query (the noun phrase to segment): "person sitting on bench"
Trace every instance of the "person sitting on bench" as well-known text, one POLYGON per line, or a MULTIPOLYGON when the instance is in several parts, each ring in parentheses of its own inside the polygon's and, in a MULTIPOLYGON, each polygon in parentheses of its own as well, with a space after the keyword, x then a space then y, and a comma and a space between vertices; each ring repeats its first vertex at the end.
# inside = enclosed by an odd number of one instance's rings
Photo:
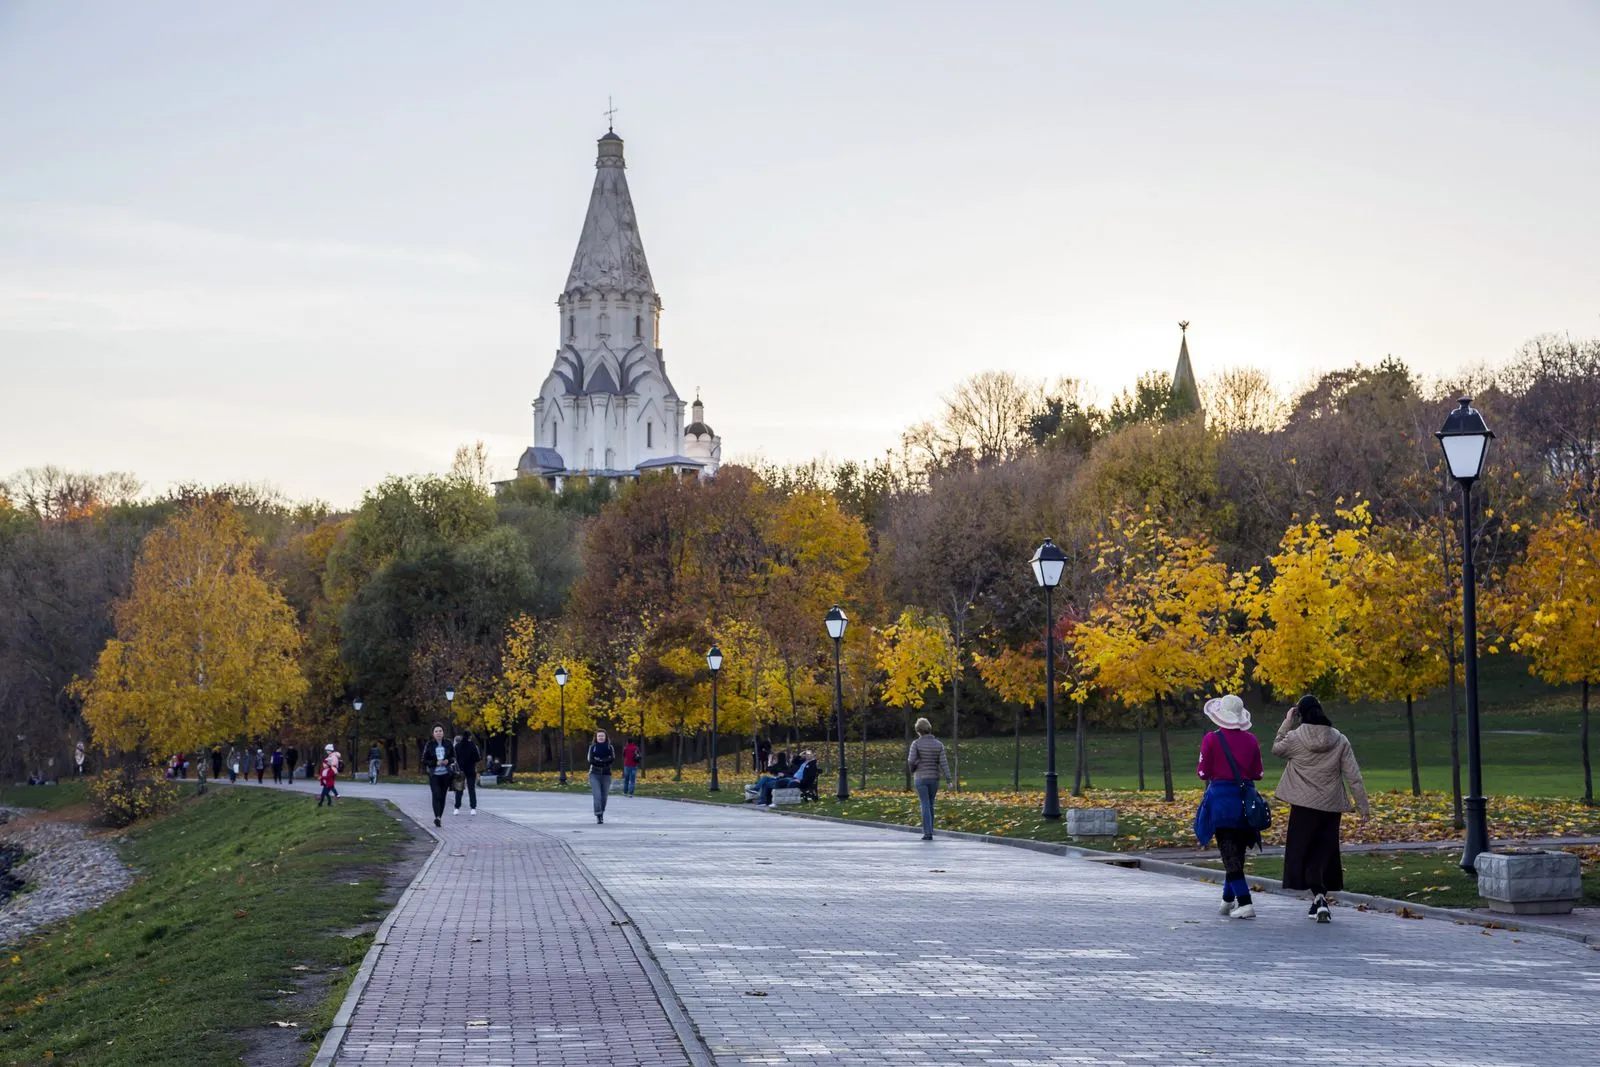
POLYGON ((776 777, 763 775, 757 782, 757 806, 771 806, 772 793, 775 788, 799 788, 809 766, 816 759, 810 750, 803 750, 800 754, 800 759, 789 775, 776 777))

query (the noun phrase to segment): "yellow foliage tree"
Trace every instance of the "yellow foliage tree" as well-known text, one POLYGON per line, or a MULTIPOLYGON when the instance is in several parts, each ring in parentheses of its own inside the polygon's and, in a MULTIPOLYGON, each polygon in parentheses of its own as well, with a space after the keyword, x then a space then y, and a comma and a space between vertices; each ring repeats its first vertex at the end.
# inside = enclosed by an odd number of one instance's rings
POLYGON ((1270 557, 1272 580, 1256 589, 1254 609, 1264 624, 1252 634, 1256 677, 1282 697, 1319 689, 1327 692, 1356 657, 1356 648, 1347 636, 1359 605, 1350 579, 1361 558, 1370 528, 1369 508, 1363 503, 1337 513, 1344 525, 1336 528, 1316 518, 1289 527, 1283 534, 1277 554, 1270 557))
POLYGON ((228 738, 255 738, 274 728, 308 686, 297 661, 301 641, 294 612, 279 592, 259 575, 254 561, 259 542, 250 536, 235 509, 224 500, 209 497, 186 510, 147 536, 135 566, 130 593, 113 608, 116 635, 102 650, 92 677, 77 687, 84 699, 83 715, 102 749, 149 755, 195 749, 228 738))
POLYGON ((1163 768, 1165 798, 1174 798, 1165 706, 1180 694, 1208 689, 1236 690, 1243 680, 1248 636, 1230 631, 1230 617, 1238 610, 1252 626, 1251 607, 1258 595, 1256 575, 1231 575, 1205 537, 1173 537, 1159 520, 1149 516, 1137 519, 1119 517, 1113 520, 1113 536, 1102 542, 1097 568, 1109 581, 1089 617, 1075 628, 1072 640, 1080 665, 1096 686, 1130 708, 1147 702, 1155 705, 1163 768))
MULTIPOLYGON (((912 708, 924 706, 928 689, 943 689, 953 678, 953 659, 950 648, 950 629, 943 618, 908 606, 901 613, 895 623, 883 629, 878 648, 877 667, 884 674, 883 699, 889 706, 903 709, 909 724, 912 708)), ((908 770, 906 788, 910 788, 908 770)))
POLYGON ((1005 648, 992 655, 973 653, 974 665, 986 687, 1014 707, 1014 750, 1013 789, 1020 789, 1020 760, 1021 708, 1039 705, 1045 695, 1043 658, 1012 648, 1005 648))
POLYGON ((1421 795, 1414 712, 1414 700, 1447 682, 1449 666, 1444 650, 1449 639, 1443 619, 1453 618, 1452 605, 1445 602, 1444 588, 1437 575, 1437 549, 1430 532, 1423 528, 1382 526, 1374 528, 1347 580, 1351 607, 1344 641, 1350 652, 1341 668, 1340 688, 1354 698, 1380 700, 1405 700, 1412 795, 1421 795))
POLYGON ((1569 505, 1538 529, 1530 539, 1526 556, 1508 570, 1500 611, 1511 637, 1511 648, 1528 656, 1530 672, 1552 684, 1581 684, 1580 746, 1584 777, 1584 803, 1594 803, 1589 743, 1589 695, 1591 684, 1600 679, 1600 529, 1569 505))

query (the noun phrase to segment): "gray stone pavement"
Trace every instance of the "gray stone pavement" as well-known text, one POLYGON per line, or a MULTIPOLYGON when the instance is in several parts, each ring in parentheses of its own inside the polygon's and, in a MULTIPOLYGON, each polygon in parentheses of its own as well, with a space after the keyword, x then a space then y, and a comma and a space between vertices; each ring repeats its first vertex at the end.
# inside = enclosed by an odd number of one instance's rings
MULTIPOLYGON (((591 970, 595 913, 572 881, 552 892, 560 854, 539 835, 566 842, 636 926, 718 1064, 1066 1065, 1345 1064, 1384 1067, 1524 1067, 1594 1063, 1593 1033, 1600 1022, 1600 952, 1560 939, 1337 908, 1332 925, 1309 924, 1294 899, 1260 895, 1252 923, 1217 916, 1217 890, 1204 884, 1020 850, 786 817, 773 813, 613 796, 606 826, 595 826, 586 796, 484 790, 479 803, 504 818, 447 818, 441 833, 454 864, 455 904, 400 916, 390 937, 426 941, 428 925, 465 908, 465 884, 494 906, 472 906, 460 919, 491 942, 518 937, 495 1018, 515 1028, 523 1011, 564 1008, 621 986, 593 1015, 647 1010, 621 944, 600 939, 615 967, 591 970)), ((459 1029, 481 1008, 443 982, 380 985, 376 975, 355 1015, 375 1020, 362 1060, 342 1053, 339 1063, 512 1062, 498 1059, 381 1058, 378 1036, 419 1016, 459 1029)), ((418 787, 353 787, 346 795, 392 795, 410 812, 426 813, 426 794, 418 787)), ((593 1049, 583 1063, 634 1063, 593 1049)))

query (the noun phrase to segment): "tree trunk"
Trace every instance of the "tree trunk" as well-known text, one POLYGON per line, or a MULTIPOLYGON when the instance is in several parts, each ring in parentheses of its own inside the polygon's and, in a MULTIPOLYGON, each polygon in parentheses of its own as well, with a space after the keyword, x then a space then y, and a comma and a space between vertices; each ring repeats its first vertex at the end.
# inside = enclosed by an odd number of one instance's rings
POLYGON ((1143 708, 1141 705, 1136 711, 1137 753, 1138 790, 1142 792, 1146 789, 1144 749, 1144 721, 1143 708))
POLYGON ((1589 739, 1589 694, 1590 684, 1587 679, 1582 682, 1582 691, 1580 721, 1580 742, 1582 753, 1582 762, 1584 774, 1584 803, 1589 806, 1594 804, 1589 739))
MULTIPOLYGON (((905 751, 909 754, 911 739, 911 730, 912 724, 911 711, 909 704, 903 711, 905 751)), ((904 789, 909 793, 912 789, 912 773, 909 762, 905 762, 904 789)))
POLYGON ((1083 705, 1080 701, 1076 706, 1075 739, 1075 762, 1074 783, 1070 794, 1075 797, 1081 797, 1083 788, 1086 783, 1088 765, 1086 746, 1086 713, 1083 705))
POLYGON ((1159 742, 1162 763, 1164 790, 1164 799, 1170 802, 1174 800, 1174 785, 1167 726, 1167 719, 1164 702, 1158 699, 1156 703, 1156 712, 1159 742))
POLYGON ((678 782, 682 782, 683 750, 683 736, 681 727, 674 731, 676 740, 675 749, 675 772, 674 781, 678 782))
POLYGON ((863 789, 867 788, 868 776, 867 764, 868 752, 868 729, 867 712, 864 707, 860 712, 861 716, 861 760, 860 787, 863 789))
POLYGON ((1020 790, 1020 746, 1021 724, 1021 711, 1020 704, 1014 706, 1014 755, 1013 778, 1013 791, 1020 790))
POLYGON ((950 760, 954 791, 961 792, 961 783, 959 765, 959 678, 952 678, 952 751, 950 760))
POLYGON ((1449 693, 1451 720, 1450 739, 1452 792, 1453 796, 1453 825, 1456 830, 1465 830, 1462 798, 1459 726, 1458 691, 1455 672, 1457 661, 1453 655, 1447 656, 1449 673, 1449 693))
POLYGON ((1408 735, 1409 761, 1412 789, 1413 796, 1421 797, 1420 783, 1413 704, 1415 700, 1411 694, 1406 696, 1406 711, 1408 735))

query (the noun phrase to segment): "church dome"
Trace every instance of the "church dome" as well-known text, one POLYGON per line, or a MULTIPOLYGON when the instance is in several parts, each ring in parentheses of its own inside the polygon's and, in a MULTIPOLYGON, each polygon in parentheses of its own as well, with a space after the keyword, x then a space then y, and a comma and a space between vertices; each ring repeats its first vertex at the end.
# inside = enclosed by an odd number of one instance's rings
POLYGON ((701 421, 695 421, 685 428, 685 434, 689 436, 714 436, 714 431, 705 423, 701 421))

